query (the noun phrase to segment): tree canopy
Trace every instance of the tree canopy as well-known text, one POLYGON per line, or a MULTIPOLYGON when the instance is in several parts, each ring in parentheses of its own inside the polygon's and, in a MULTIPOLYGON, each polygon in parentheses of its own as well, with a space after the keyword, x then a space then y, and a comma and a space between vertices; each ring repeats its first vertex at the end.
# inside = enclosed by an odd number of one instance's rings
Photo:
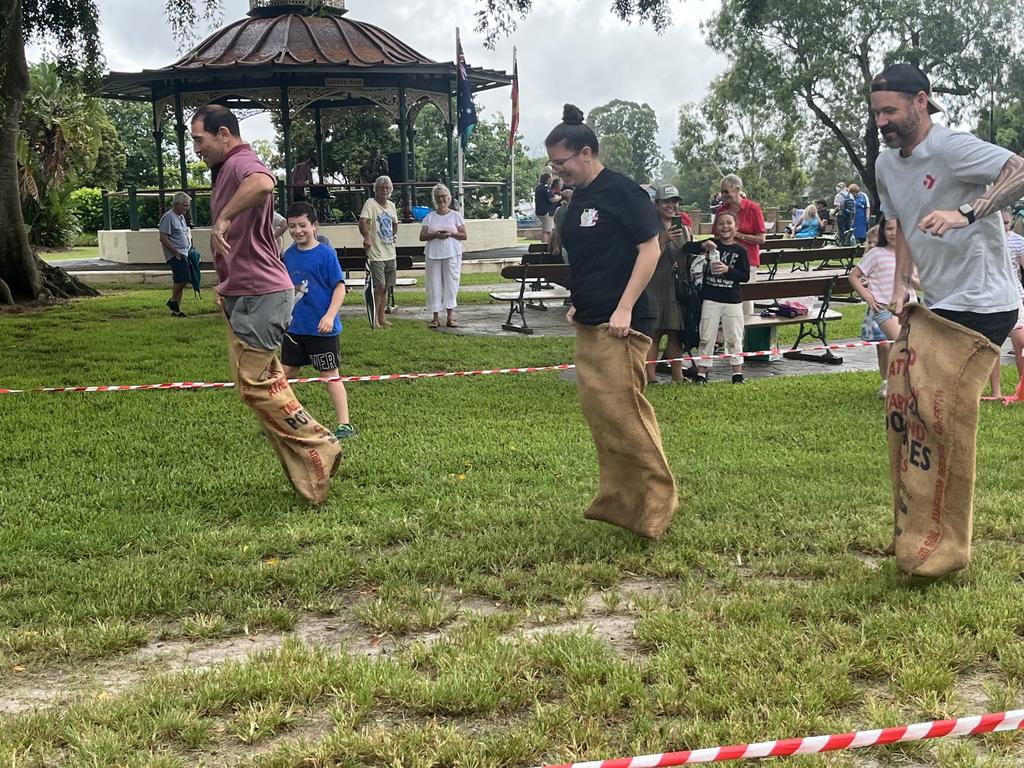
MULTIPOLYGON (((478 9, 475 15, 477 24, 476 29, 485 35, 485 45, 492 47, 497 39, 511 34, 516 28, 519 21, 527 16, 533 10, 533 0, 478 0, 478 9)), ((651 24, 656 30, 661 31, 667 28, 671 22, 670 0, 611 0, 610 9, 613 14, 622 20, 633 20, 651 24)))
POLYGON ((888 63, 905 60, 921 67, 931 78, 934 93, 946 104, 953 124, 979 106, 978 97, 985 94, 996 75, 1020 59, 1024 22, 1019 6, 1007 0, 939 0, 929 3, 907 0, 880 3, 875 0, 853 0, 842 3, 814 3, 783 0, 722 0, 721 8, 704 28, 707 44, 730 57, 730 69, 726 76, 734 75, 763 103, 782 112, 796 110, 830 131, 867 187, 875 192, 874 163, 880 150, 877 130, 867 104, 871 78, 888 63))
POLYGON ((647 104, 615 99, 590 111, 586 121, 602 141, 602 155, 609 166, 641 183, 649 181, 660 167, 662 157, 657 142, 658 123, 655 111, 647 104), (612 142, 608 141, 614 136, 618 137, 612 142))

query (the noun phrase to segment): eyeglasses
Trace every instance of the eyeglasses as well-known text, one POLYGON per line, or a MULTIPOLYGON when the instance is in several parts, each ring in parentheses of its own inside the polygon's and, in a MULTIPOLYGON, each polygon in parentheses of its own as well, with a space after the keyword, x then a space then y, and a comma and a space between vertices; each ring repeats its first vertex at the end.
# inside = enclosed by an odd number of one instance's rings
POLYGON ((551 160, 545 164, 545 167, 552 170, 557 170, 564 167, 565 163, 582 152, 582 149, 564 158, 556 160, 551 160))

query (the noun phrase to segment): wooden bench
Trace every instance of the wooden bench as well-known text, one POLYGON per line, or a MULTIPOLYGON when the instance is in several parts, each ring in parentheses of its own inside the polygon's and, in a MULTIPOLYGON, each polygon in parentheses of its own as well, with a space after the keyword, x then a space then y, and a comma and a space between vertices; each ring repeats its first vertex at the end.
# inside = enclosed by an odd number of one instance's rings
POLYGON ((761 251, 782 250, 811 249, 824 247, 826 244, 825 238, 797 238, 790 236, 769 238, 761 247, 761 251))
MULTIPOLYGON (((744 317, 745 327, 769 327, 773 329, 771 348, 777 347, 775 330, 782 325, 800 324, 797 339, 785 357, 840 365, 843 359, 829 350, 820 355, 799 352, 798 347, 806 339, 815 339, 823 345, 828 344, 826 329, 827 323, 842 318, 842 314, 830 308, 835 295, 854 292, 847 276, 834 274, 742 284, 742 297, 744 301, 759 302, 770 302, 769 306, 776 306, 780 300, 819 297, 820 303, 811 314, 794 318, 778 317, 763 318, 758 314, 744 317)), ((552 265, 536 265, 529 267, 507 267, 501 271, 504 277, 513 278, 522 274, 516 271, 529 269, 529 275, 568 288, 571 283, 571 268, 564 264, 552 265)))
POLYGON ((821 354, 801 352, 797 349, 804 339, 813 339, 827 346, 827 323, 842 318, 842 314, 829 308, 834 295, 854 291, 848 277, 839 275, 821 275, 812 277, 776 280, 742 284, 743 301, 761 302, 770 301, 769 307, 777 307, 780 300, 810 297, 820 297, 820 303, 806 315, 794 317, 762 317, 759 313, 744 318, 746 328, 772 327, 771 349, 777 347, 775 330, 782 325, 799 324, 798 336, 790 350, 783 353, 786 358, 840 365, 844 360, 829 350, 821 354))
MULTIPOLYGON (((417 246, 396 246, 396 256, 400 258, 405 257, 409 257, 408 267, 398 267, 401 269, 420 269, 424 268, 423 262, 425 250, 423 245, 417 246)), ((336 249, 340 256, 357 257, 365 258, 365 249, 361 246, 350 246, 336 249)))
POLYGON ((767 278, 770 282, 775 278, 780 265, 786 264, 791 265, 791 272, 800 271, 807 271, 811 269, 811 264, 818 263, 817 270, 831 269, 832 262, 839 262, 839 267, 848 275, 853 269, 855 259, 861 255, 862 249, 858 246, 844 248, 828 247, 821 248, 776 250, 762 251, 762 267, 767 266, 767 278))
MULTIPOLYGON (((365 278, 354 278, 350 276, 354 272, 367 273, 367 261, 362 248, 353 248, 339 247, 336 251, 346 284, 349 288, 365 286, 365 278)), ((416 268, 411 255, 398 255, 396 261, 396 270, 412 270, 416 268)), ((396 286, 415 286, 418 281, 414 278, 396 278, 396 286)), ((393 287, 388 288, 388 313, 396 304, 393 287)))
POLYGON ((554 266, 568 267, 564 264, 556 265, 538 265, 526 263, 514 266, 504 267, 501 271, 502 277, 520 282, 518 291, 498 291, 489 293, 491 299, 497 301, 507 301, 509 305, 509 312, 505 322, 501 326, 503 330, 532 335, 533 330, 528 323, 525 309, 530 308, 540 311, 547 311, 544 301, 563 300, 569 297, 569 292, 561 288, 531 288, 539 280, 543 285, 545 282, 544 276, 536 275, 535 271, 554 266), (511 321, 518 314, 521 323, 516 324, 511 321))

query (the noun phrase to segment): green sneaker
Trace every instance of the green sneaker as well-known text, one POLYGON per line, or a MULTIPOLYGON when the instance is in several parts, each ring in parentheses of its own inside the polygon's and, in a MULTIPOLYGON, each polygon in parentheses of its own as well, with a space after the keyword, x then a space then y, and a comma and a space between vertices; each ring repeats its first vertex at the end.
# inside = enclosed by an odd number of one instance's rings
POLYGON ((334 436, 339 440, 345 440, 357 436, 357 430, 350 424, 339 424, 334 431, 334 436))

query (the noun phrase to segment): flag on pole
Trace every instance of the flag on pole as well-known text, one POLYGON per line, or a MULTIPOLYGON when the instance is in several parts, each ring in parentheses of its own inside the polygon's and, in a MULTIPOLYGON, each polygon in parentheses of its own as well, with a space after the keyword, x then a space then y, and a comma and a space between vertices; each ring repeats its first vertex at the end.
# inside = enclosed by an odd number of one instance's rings
POLYGON ((468 143, 477 122, 476 112, 468 79, 467 68, 458 30, 457 31, 457 65, 458 69, 457 80, 457 103, 458 119, 457 124, 461 145, 464 149, 468 143))
POLYGON ((509 152, 513 151, 520 120, 519 93, 519 88, 517 58, 517 53, 515 47, 513 50, 513 66, 511 98, 512 102, 511 113, 511 117, 509 129, 509 152))

